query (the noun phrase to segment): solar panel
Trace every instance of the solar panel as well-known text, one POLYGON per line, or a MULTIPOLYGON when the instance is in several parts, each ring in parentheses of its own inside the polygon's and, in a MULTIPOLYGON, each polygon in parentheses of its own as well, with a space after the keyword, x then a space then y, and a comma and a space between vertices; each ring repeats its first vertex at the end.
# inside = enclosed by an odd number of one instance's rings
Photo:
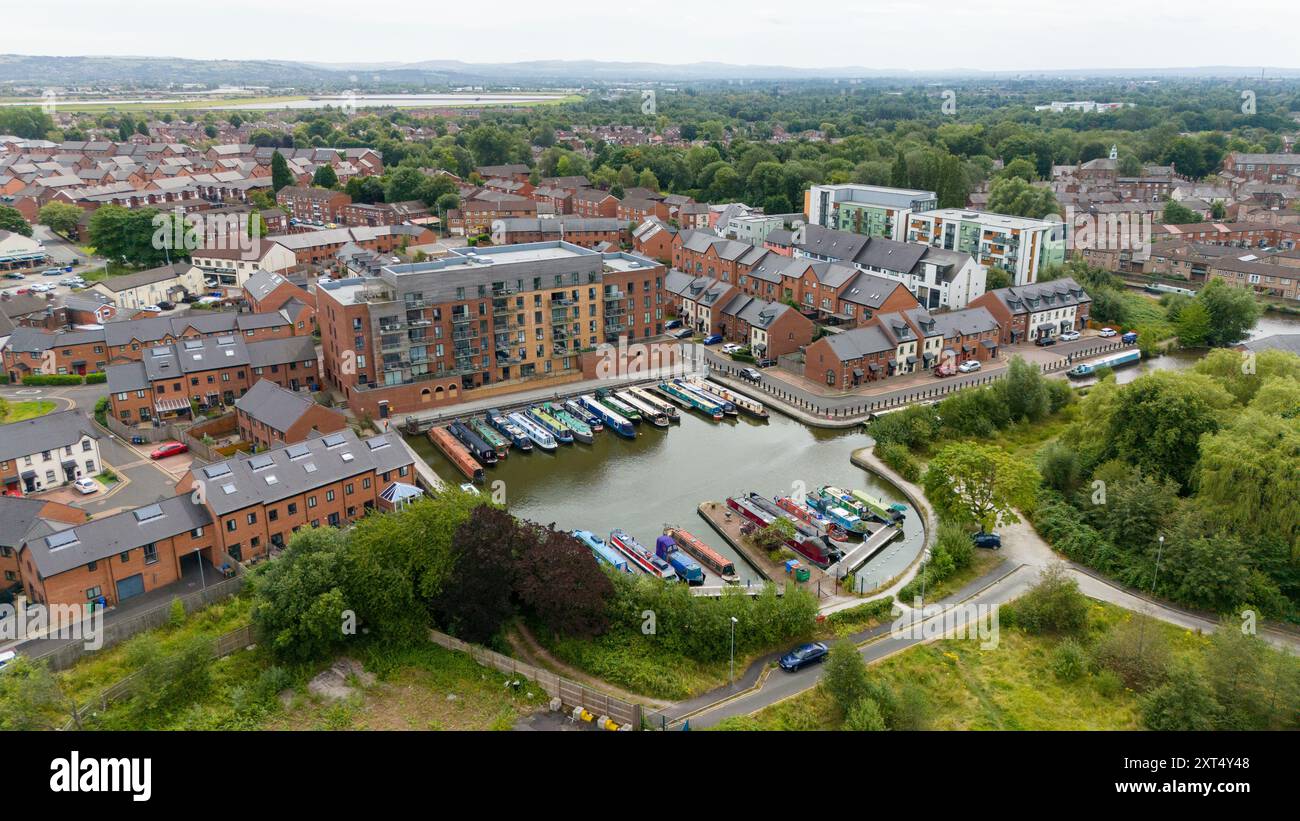
POLYGON ((78 539, 73 529, 69 529, 49 535, 46 540, 49 548, 54 549, 67 546, 76 543, 78 539))
POLYGON ((156 504, 152 504, 135 510, 133 514, 136 520, 141 523, 162 517, 164 515, 160 506, 156 504))

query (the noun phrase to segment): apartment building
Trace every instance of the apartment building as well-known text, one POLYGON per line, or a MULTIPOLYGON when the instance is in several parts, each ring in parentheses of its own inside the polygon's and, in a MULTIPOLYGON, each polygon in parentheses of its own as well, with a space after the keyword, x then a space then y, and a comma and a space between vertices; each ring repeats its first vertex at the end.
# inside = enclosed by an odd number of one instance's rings
POLYGON ((346 417, 339 412, 321 405, 308 394, 287 390, 268 379, 259 379, 235 404, 237 427, 243 441, 252 444, 256 450, 264 450, 284 444, 291 444, 305 440, 313 433, 331 433, 347 427, 346 417))
POLYGON ((1021 286, 1035 283, 1044 268, 1064 262, 1066 241, 1063 224, 1056 222, 957 209, 943 209, 911 214, 907 221, 906 240, 968 254, 983 266, 996 266, 1011 273, 1014 285, 1021 286))
POLYGON ((1223 173, 1256 181, 1272 183, 1295 182, 1300 173, 1300 154, 1286 153, 1259 154, 1255 153, 1229 152, 1222 162, 1223 173))
POLYGON ((1067 330, 1082 330, 1088 324, 1091 298, 1072 278, 1066 277, 1021 287, 1014 286, 990 291, 972 302, 972 307, 986 308, 999 324, 1001 344, 1005 345, 1036 340, 1044 336, 1056 336, 1067 330))
POLYGON ((250 277, 259 271, 284 272, 297 265, 298 261, 294 251, 279 242, 265 237, 252 241, 252 248, 216 248, 195 250, 191 256, 191 262, 219 287, 227 289, 242 288, 250 277))
POLYGON ((912 213, 930 211, 939 207, 936 192, 855 184, 836 185, 813 185, 805 193, 804 211, 811 225, 887 239, 902 241, 906 239, 907 220, 912 213))
POLYGON ((285 186, 276 193, 276 201, 279 206, 288 210, 292 218, 302 222, 314 224, 327 224, 343 222, 343 209, 353 202, 348 194, 324 188, 296 186, 285 186))
POLYGON ((592 218, 617 218, 619 200, 607 191, 597 189, 588 188, 577 190, 571 198, 572 213, 578 216, 592 218))
MULTIPOLYGON (((349 244, 380 254, 391 254, 409 245, 420 245, 436 241, 437 237, 433 231, 425 227, 412 225, 391 225, 372 227, 367 226, 310 231, 262 237, 262 241, 278 243, 292 252, 298 265, 332 265, 340 249, 349 244)), ((277 267, 273 270, 285 270, 277 267)))
POLYGON ((76 410, 66 410, 0 426, 0 482, 6 495, 25 495, 71 483, 79 478, 97 475, 103 469, 98 442, 100 435, 86 417, 76 410))
POLYGON ((501 220, 499 233, 494 230, 494 236, 500 235, 501 244, 518 244, 535 242, 564 241, 587 248, 606 246, 616 250, 625 238, 626 223, 614 218, 557 217, 541 219, 525 219, 513 218, 501 220))
POLYGON ((294 391, 311 388, 319 382, 316 351, 310 337, 300 336, 247 343, 232 334, 184 339, 172 344, 151 346, 143 355, 141 360, 108 366, 107 379, 111 414, 125 424, 143 424, 190 416, 193 404, 203 410, 232 406, 258 379, 265 379, 294 391))
POLYGON ((257 271, 246 280, 243 287, 244 296, 254 313, 263 314, 279 312, 294 324, 294 335, 311 334, 315 327, 314 296, 306 290, 280 274, 267 271, 257 271))
POLYGON ((555 241, 493 247, 453 249, 449 256, 431 261, 385 267, 374 277, 318 282, 316 291, 325 381, 345 394, 352 409, 384 419, 388 414, 460 402, 466 391, 503 384, 524 387, 536 379, 569 378, 581 373, 579 352, 606 341, 606 305, 630 309, 629 283, 653 282, 651 293, 639 293, 636 311, 644 334, 644 296, 659 306, 663 266, 635 255, 603 254, 566 242, 555 241))

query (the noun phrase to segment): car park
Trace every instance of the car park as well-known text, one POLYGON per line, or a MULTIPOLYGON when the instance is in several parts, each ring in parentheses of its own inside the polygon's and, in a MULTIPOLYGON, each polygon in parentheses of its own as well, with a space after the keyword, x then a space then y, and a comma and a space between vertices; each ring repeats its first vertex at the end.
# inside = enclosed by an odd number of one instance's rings
POLYGON ((958 370, 963 373, 971 373, 980 370, 982 364, 977 360, 969 360, 958 365, 958 370))
POLYGON ((160 459, 184 453, 188 451, 188 446, 183 443, 172 441, 163 444, 153 450, 150 454, 150 459, 160 459))
POLYGON ((97 492, 100 488, 99 484, 92 479, 84 477, 78 479, 73 483, 75 488, 83 495, 88 495, 97 492))
POLYGON ((1107 338, 1116 336, 1118 332, 1112 328, 1108 327, 1103 327, 1099 332, 1099 337, 1107 338))
POLYGON ((812 642, 798 646, 780 658, 779 664, 782 669, 788 672, 795 672, 806 666, 824 661, 829 651, 827 645, 821 642, 812 642))
POLYGON ((1081 336, 1079 332, 1071 330, 1072 331, 1066 331, 1060 334, 1059 338, 1061 342, 1066 342, 1078 340, 1081 336))
POLYGON ((1000 549, 1002 545, 1001 539, 999 535, 995 533, 987 533, 982 531, 972 535, 972 541, 977 548, 1000 549))

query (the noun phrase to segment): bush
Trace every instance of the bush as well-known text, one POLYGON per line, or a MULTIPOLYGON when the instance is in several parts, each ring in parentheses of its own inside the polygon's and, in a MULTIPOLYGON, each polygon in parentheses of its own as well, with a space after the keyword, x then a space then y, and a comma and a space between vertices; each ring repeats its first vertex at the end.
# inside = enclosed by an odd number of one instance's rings
POLYGON ((865 661, 854 643, 846 638, 832 644, 829 656, 825 662, 822 685, 847 718, 853 709, 863 702, 870 700, 870 685, 865 661))
POLYGON ((1216 729, 1221 709, 1215 699, 1212 690, 1197 672, 1189 666, 1181 665, 1171 672, 1166 682, 1153 690, 1143 698, 1141 704, 1143 721, 1148 729, 1159 731, 1206 731, 1216 729))
POLYGON ((107 378, 106 372, 93 372, 86 375, 83 382, 88 385, 93 384, 101 384, 106 382, 107 378))
POLYGON ((874 700, 867 698, 863 698, 849 709, 845 718, 843 729, 853 731, 882 731, 887 729, 881 710, 874 700))
POLYGON ((1053 672, 1058 679, 1068 682, 1076 681, 1087 672, 1088 664, 1088 655, 1083 646, 1073 639, 1066 639, 1057 645, 1053 651, 1051 665, 1053 672))
POLYGON ((1056 563, 1044 569, 1041 579, 1026 595, 1012 605, 1015 623, 1027 632, 1038 633, 1046 632, 1073 633, 1081 631, 1087 623, 1088 602, 1079 589, 1076 581, 1069 577, 1063 564, 1056 563))
POLYGON ((169 608, 168 626, 174 629, 179 627, 184 624, 187 614, 183 603, 180 598, 174 598, 169 608))
POLYGON ((920 464, 912 455, 908 448, 898 442, 887 442, 882 444, 878 444, 875 450, 876 455, 889 467, 908 482, 917 483, 922 479, 922 469, 920 464))
POLYGON ((83 376, 72 374, 33 374, 23 378, 23 384, 35 386, 55 386, 78 385, 83 384, 83 376))
POLYGON ((1102 669, 1097 675, 1094 680, 1098 694, 1104 698, 1113 698, 1123 691, 1124 687, 1123 683, 1119 676, 1112 671, 1107 669, 1102 669))
POLYGON ((98 399, 94 407, 94 417, 99 424, 106 426, 106 420, 110 405, 110 398, 106 395, 98 399))
POLYGON ((1170 661, 1170 650, 1156 623, 1146 624, 1154 620, 1137 614, 1128 622, 1115 628, 1098 643, 1093 655, 1099 665, 1115 674, 1126 687, 1138 692, 1145 692, 1162 683, 1167 678, 1170 661))

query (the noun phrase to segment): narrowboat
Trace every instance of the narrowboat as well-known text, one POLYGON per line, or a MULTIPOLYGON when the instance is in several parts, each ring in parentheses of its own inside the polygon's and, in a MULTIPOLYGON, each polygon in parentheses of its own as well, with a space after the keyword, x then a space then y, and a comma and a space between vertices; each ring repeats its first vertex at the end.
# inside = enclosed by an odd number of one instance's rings
POLYGON ((575 530, 571 534, 590 550, 598 563, 608 566, 625 573, 633 573, 632 567, 623 555, 606 544, 600 537, 589 531, 583 530, 575 530))
POLYGON ((672 382, 681 389, 708 401, 720 406, 724 414, 728 416, 734 416, 738 415, 738 410, 735 404, 713 394, 708 391, 699 388, 682 379, 677 379, 672 382))
POLYGON ((657 389, 663 394, 687 407, 695 409, 715 420, 723 420, 724 414, 722 406, 712 401, 688 391, 674 383, 665 381, 658 384, 657 389))
POLYGON ((569 430, 574 440, 586 444, 592 444, 594 440, 593 431, 588 425, 559 406, 551 403, 542 403, 541 410, 569 430))
POLYGON ((671 537, 677 545, 711 571, 720 576, 725 583, 734 584, 740 582, 733 563, 706 545, 697 537, 685 530, 674 527, 669 527, 664 530, 664 535, 671 537))
POLYGON ((617 434, 626 438, 635 438, 636 432, 631 422, 610 408, 600 402, 592 394, 583 394, 578 400, 582 407, 601 418, 606 426, 617 434))
POLYGON ((496 450, 498 458, 507 458, 511 444, 510 440, 494 429, 485 421, 485 420, 474 417, 468 423, 471 429, 496 450))
POLYGON ((863 491, 855 489, 851 492, 852 496, 868 508, 875 517, 886 523, 893 523, 902 521, 908 508, 902 503, 888 503, 863 491))
POLYGON ((709 396, 720 401, 730 402, 740 411, 755 418, 768 419, 768 413, 762 403, 747 397, 735 393, 715 383, 699 377, 688 377, 686 381, 690 385, 704 392, 709 396))
POLYGON ((621 391, 616 394, 617 398, 640 413, 641 417, 656 427, 667 428, 670 423, 668 417, 656 407, 646 403, 629 391, 621 391))
POLYGON ((557 445, 554 436, 544 428, 523 414, 516 412, 510 414, 508 418, 511 423, 525 433, 532 442, 540 449, 550 452, 556 450, 557 445))
POLYGON ((637 409, 616 398, 609 389, 602 388, 596 391, 595 397, 599 402, 634 424, 639 424, 641 420, 641 414, 637 409))
POLYGON ((848 532, 839 524, 824 514, 805 504, 801 504, 790 497, 777 495, 774 499, 775 504, 790 516, 816 530, 819 535, 826 536, 837 541, 845 541, 848 537, 848 532))
POLYGON ((539 407, 531 406, 523 413, 526 417, 546 430, 561 444, 571 444, 575 441, 572 431, 539 407))
POLYGON ((563 404, 565 410, 578 419, 582 421, 594 432, 601 432, 604 428, 604 424, 602 419, 584 408, 574 399, 568 399, 563 404))
POLYGON ((638 387, 632 387, 627 390, 647 404, 656 408, 666 415, 671 423, 680 423, 681 418, 676 405, 661 398, 644 388, 638 387))
POLYGON ((669 535, 660 535, 656 540, 655 555, 670 564, 680 580, 684 581, 690 586, 699 586, 704 584, 705 578, 703 570, 700 565, 684 552, 679 550, 674 540, 669 535))
POLYGON ((1140 361, 1141 355, 1139 350, 1133 349, 1099 358, 1090 362, 1080 363, 1066 372, 1068 376, 1078 378, 1086 377, 1095 374, 1096 370, 1103 367, 1112 368, 1140 361))
POLYGON ((499 460, 496 450, 464 423, 458 420, 453 422, 448 426, 448 430, 470 453, 477 461, 484 465, 494 465, 499 460))
MULTIPOLYGON (((786 540, 785 544, 817 566, 825 568, 842 558, 842 552, 823 537, 808 537, 797 533, 794 538, 786 540)), ((728 497, 726 501, 727 505, 756 527, 763 528, 770 526, 776 517, 752 503, 750 499, 742 497, 728 497)))
POLYGON ((621 553, 643 572, 667 581, 679 581, 678 576, 669 562, 657 556, 638 542, 635 538, 622 529, 614 529, 606 542, 621 553))
POLYGON ((524 431, 514 424, 503 414, 498 410, 492 409, 487 412, 485 419, 487 424, 509 438, 514 447, 526 452, 532 450, 533 446, 532 441, 524 431))
MULTIPOLYGON (((797 534, 804 537, 815 538, 826 537, 829 533, 830 527, 820 527, 803 521, 775 502, 755 492, 750 492, 745 496, 751 503, 774 517, 786 518, 793 522, 797 534)), ((846 535, 842 529, 837 526, 832 525, 838 534, 833 537, 837 540, 842 541, 846 540, 846 535)))
POLYGON ((430 440, 452 463, 459 470, 473 482, 484 482, 484 471, 482 467, 470 454, 468 450, 456 440, 454 436, 444 428, 435 426, 430 428, 427 435, 430 440))

